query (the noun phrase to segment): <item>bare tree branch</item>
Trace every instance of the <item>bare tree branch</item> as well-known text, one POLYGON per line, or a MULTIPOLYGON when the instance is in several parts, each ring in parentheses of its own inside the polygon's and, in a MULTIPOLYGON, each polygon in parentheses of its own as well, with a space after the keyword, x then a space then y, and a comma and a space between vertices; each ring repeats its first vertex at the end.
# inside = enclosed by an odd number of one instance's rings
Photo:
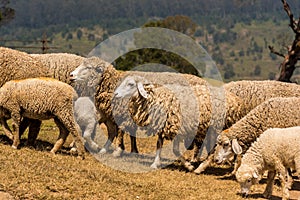
POLYGON ((299 32, 298 31, 297 29, 299 24, 295 22, 297 21, 295 20, 292 12, 291 12, 289 4, 285 1, 287 0, 282 0, 282 1, 284 8, 284 9, 289 17, 290 21, 290 26, 295 33, 299 32))
POLYGON ((276 51, 275 50, 273 46, 268 46, 268 47, 270 50, 270 52, 276 55, 283 57, 285 57, 285 55, 276 51))

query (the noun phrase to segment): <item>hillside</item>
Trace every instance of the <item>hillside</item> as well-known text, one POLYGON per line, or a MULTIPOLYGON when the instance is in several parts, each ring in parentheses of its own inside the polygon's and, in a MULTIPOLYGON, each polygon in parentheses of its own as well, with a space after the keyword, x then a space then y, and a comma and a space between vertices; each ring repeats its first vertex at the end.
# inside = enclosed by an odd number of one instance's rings
MULTIPOLYGON (((69 52, 85 56, 97 45, 108 37, 120 32, 141 26, 149 21, 162 19, 168 16, 181 15, 189 16, 198 26, 194 37, 208 52, 216 62, 226 81, 242 79, 272 79, 276 76, 281 59, 269 53, 267 46, 271 45, 279 49, 293 39, 288 26, 288 22, 280 1, 268 0, 234 0, 226 1, 214 0, 209 2, 201 0, 188 0, 174 1, 166 0, 156 1, 144 0, 140 1, 136 0, 98 1, 67 0, 69 1, 47 0, 42 2, 30 0, 11 0, 10 6, 15 9, 16 15, 14 20, 0 28, 0 45, 15 48, 29 52, 40 53, 41 41, 43 34, 47 35, 49 49, 48 52, 69 52)), ((294 13, 299 13, 300 1, 290 0, 290 4, 294 13)))

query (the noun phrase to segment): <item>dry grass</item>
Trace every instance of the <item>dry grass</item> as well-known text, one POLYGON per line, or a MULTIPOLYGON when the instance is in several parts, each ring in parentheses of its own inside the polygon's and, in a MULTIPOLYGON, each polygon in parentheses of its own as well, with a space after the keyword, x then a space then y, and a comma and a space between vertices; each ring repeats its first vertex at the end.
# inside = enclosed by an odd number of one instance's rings
MULTIPOLYGON (((13 150, 10 146, 10 141, 4 136, 0 134, 0 192, 6 192, 12 195, 16 199, 107 199, 221 199, 223 200, 244 199, 236 193, 239 191, 239 186, 232 177, 226 177, 226 173, 230 172, 231 169, 226 166, 217 166, 209 168, 204 175, 197 175, 185 171, 175 164, 169 166, 163 169, 141 173, 130 173, 110 168, 112 163, 115 165, 123 165, 121 159, 116 159, 108 155, 101 157, 103 161, 99 162, 92 154, 87 154, 86 160, 81 160, 74 156, 68 154, 67 147, 71 140, 70 136, 64 149, 54 156, 48 152, 59 133, 52 121, 47 121, 43 126, 38 141, 36 149, 22 146, 20 150, 13 150), (110 164, 104 164, 103 160, 109 160, 110 164)), ((261 199, 261 195, 265 186, 264 182, 252 188, 252 192, 249 199, 261 199)), ((148 168, 153 156, 131 156, 125 155, 123 160, 132 161, 141 159, 148 161, 141 164, 148 168)), ((150 143, 140 145, 142 141, 138 141, 141 152, 145 151, 153 144, 155 149, 155 140, 150 143)), ((280 188, 275 186, 273 199, 280 199, 280 188)), ((292 191, 292 196, 298 194, 299 188, 298 191, 292 191)), ((133 163, 127 162, 128 167, 133 163)), ((299 183, 293 184, 297 187, 299 183)))

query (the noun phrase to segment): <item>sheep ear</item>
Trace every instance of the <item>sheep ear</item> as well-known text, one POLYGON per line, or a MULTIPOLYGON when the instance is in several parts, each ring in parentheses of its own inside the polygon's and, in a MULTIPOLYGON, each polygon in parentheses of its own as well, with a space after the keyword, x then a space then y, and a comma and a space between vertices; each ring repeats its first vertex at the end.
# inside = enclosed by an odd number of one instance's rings
POLYGON ((238 155, 242 153, 242 149, 240 145, 238 143, 237 139, 233 139, 232 142, 232 148, 234 153, 238 155))
POLYGON ((146 99, 147 99, 149 95, 148 94, 146 90, 144 88, 143 84, 140 82, 137 83, 137 88, 140 95, 146 99))

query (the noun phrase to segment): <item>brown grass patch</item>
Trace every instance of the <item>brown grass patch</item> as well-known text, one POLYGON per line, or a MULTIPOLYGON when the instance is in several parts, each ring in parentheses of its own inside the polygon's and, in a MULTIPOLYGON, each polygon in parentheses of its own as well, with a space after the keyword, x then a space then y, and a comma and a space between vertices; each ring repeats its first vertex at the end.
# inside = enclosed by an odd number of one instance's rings
MULTIPOLYGON (((203 175, 198 175, 182 170, 175 163, 163 169, 151 171, 143 173, 130 173, 113 169, 99 161, 89 153, 85 160, 81 160, 74 156, 68 154, 68 144, 73 140, 70 136, 62 151, 55 155, 48 153, 52 146, 58 135, 58 130, 52 121, 45 121, 43 125, 36 148, 22 147, 18 150, 13 150, 10 146, 11 143, 6 136, 0 135, 0 191, 8 193, 16 199, 107 199, 220 199, 225 200, 244 199, 237 194, 239 190, 239 186, 233 178, 225 175, 232 170, 227 166, 212 166, 203 175)), ((265 182, 253 187, 252 192, 249 199, 262 199, 261 196, 265 186, 265 182)), ((155 139, 152 139, 151 143, 143 144, 138 140, 138 145, 141 152, 149 151, 148 147, 155 149, 155 139)), ((272 199, 277 199, 281 196, 279 187, 275 186, 272 199)), ((299 184, 297 181, 291 193, 294 196, 299 195, 299 184)), ((117 165, 120 159, 113 158, 109 155, 105 155, 103 159, 115 161, 117 165)), ((153 161, 151 155, 148 163, 142 163, 147 167, 153 161)), ((125 154, 125 159, 137 159, 125 154)), ((126 146, 128 150, 128 137, 126 137, 126 146)), ((139 156, 134 156, 140 159, 139 156)))

